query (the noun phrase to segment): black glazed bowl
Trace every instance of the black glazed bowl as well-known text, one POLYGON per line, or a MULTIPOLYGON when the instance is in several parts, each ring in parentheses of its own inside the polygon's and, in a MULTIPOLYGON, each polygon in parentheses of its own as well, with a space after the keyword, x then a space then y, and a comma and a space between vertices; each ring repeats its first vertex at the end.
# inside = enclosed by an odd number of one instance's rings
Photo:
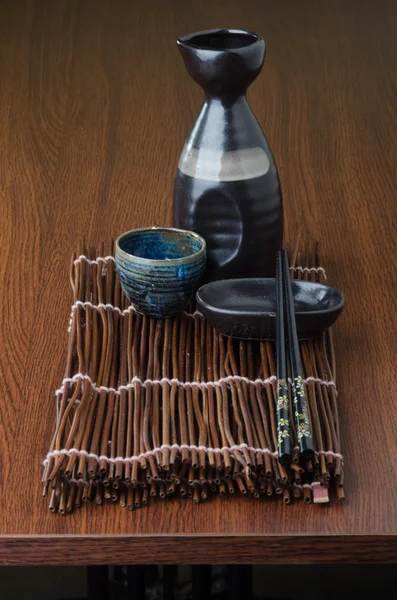
MULTIPOLYGON (((210 282, 200 287, 196 294, 198 309, 212 325, 221 333, 227 336, 243 339, 275 339, 276 331, 276 290, 274 278, 248 278, 244 279, 230 279, 210 282)), ((328 285, 307 281, 292 280, 292 284, 298 336, 301 339, 308 339, 319 335, 333 324, 339 316, 344 306, 344 295, 337 289, 328 285)))

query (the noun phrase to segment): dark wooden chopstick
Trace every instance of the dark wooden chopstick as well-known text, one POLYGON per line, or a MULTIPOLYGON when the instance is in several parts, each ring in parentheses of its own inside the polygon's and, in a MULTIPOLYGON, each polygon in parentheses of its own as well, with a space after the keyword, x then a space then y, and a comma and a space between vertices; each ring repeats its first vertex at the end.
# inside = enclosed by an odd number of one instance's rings
POLYGON ((284 316, 283 269, 281 252, 278 251, 276 267, 276 362, 277 384, 277 416, 278 438, 278 460, 284 466, 290 465, 292 452, 289 422, 289 407, 287 372, 286 361, 284 316))
POLYGON ((310 460, 314 456, 311 431, 309 419, 303 378, 296 324, 292 288, 289 270, 288 256, 286 250, 282 250, 282 267, 285 301, 285 310, 287 325, 287 335, 292 379, 293 399, 296 427, 300 453, 305 460, 310 460))

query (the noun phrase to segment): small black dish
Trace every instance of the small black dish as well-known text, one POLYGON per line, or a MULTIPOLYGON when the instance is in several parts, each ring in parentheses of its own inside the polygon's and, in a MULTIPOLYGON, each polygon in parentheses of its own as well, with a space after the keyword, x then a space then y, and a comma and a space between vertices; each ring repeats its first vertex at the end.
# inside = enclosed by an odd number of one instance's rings
MULTIPOLYGON (((263 339, 275 339, 276 333, 276 287, 274 278, 245 278, 214 281, 203 285, 197 292, 196 296, 198 308, 211 324, 221 333, 230 337, 258 340, 263 339)), ((310 339, 320 334, 334 323, 339 316, 344 306, 344 295, 337 289, 330 286, 309 281, 292 280, 292 285, 298 337, 302 339, 310 339)))

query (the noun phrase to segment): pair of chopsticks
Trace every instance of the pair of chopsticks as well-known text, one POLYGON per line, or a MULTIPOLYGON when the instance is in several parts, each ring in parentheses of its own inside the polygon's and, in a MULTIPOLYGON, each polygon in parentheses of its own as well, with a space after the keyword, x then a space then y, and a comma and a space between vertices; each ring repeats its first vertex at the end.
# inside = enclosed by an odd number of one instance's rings
POLYGON ((295 316, 294 304, 287 251, 283 250, 278 252, 276 268, 276 357, 277 369, 277 410, 278 432, 278 454, 279 462, 284 466, 290 465, 292 457, 292 439, 290 435, 289 418, 289 408, 286 351, 286 344, 288 348, 292 382, 293 404, 300 453, 303 459, 310 460, 313 456, 313 445, 303 380, 295 316))

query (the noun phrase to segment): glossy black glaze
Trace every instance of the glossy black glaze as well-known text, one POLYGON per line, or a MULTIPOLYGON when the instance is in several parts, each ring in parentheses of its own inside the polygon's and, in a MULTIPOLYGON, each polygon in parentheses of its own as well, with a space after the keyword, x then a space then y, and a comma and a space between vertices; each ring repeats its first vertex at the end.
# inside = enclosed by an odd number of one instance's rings
POLYGON ((244 276, 274 276, 277 250, 281 248, 283 229, 282 199, 279 179, 274 159, 266 139, 246 100, 245 93, 262 68, 265 50, 265 41, 254 33, 235 30, 213 30, 185 36, 177 41, 190 76, 204 89, 205 102, 188 138, 179 163, 174 194, 174 225, 195 231, 204 237, 207 243, 207 280, 244 276))
MULTIPOLYGON (((198 308, 213 326, 221 333, 228 336, 244 339, 275 339, 276 329, 276 293, 275 278, 245 278, 216 281, 203 285, 197 292, 196 296, 198 308)), ((316 336, 332 325, 340 315, 344 305, 344 296, 339 290, 333 287, 313 282, 293 280, 292 285, 298 337, 302 339, 308 339, 316 336)))

